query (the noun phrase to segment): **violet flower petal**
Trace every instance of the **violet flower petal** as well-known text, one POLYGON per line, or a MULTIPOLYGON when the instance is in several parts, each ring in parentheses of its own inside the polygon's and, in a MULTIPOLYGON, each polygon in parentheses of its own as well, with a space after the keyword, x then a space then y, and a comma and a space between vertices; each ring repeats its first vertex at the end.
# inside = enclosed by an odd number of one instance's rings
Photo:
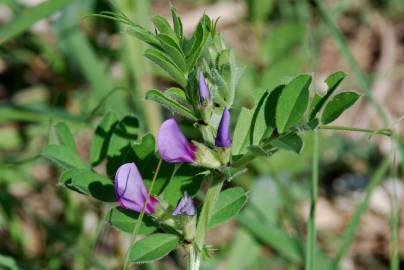
POLYGON ((184 195, 179 202, 172 214, 173 215, 175 216, 180 214, 184 215, 193 216, 196 214, 196 210, 191 197, 186 193, 184 195))
MULTIPOLYGON (((121 207, 138 212, 142 212, 141 211, 147 199, 148 193, 143 181, 142 177, 139 172, 135 164, 136 163, 127 163, 120 166, 117 171, 115 177, 115 193, 118 201, 121 207)), ((147 204, 145 208, 145 213, 150 214, 154 213, 156 205, 158 204, 158 200, 154 197, 150 197, 147 204)))
POLYGON ((206 101, 210 101, 210 93, 207 85, 206 82, 204 75, 202 71, 200 71, 199 74, 199 94, 201 102, 206 101))
POLYGON ((215 141, 215 145, 218 147, 227 147, 231 146, 230 129, 230 114, 228 109, 224 107, 224 109, 220 123, 218 129, 215 141))
POLYGON ((195 159, 196 146, 189 142, 183 134, 174 118, 171 118, 163 122, 158 133, 157 143, 157 147, 161 157, 167 162, 172 163, 192 163, 195 159))

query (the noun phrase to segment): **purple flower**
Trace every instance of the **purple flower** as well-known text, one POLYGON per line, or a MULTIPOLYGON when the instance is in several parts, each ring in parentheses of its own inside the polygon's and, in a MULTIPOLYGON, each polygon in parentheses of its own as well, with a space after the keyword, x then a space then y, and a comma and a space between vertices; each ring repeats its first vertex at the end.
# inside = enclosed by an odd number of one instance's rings
POLYGON ((218 128, 216 137, 215 141, 215 145, 218 147, 228 147, 231 145, 230 130, 230 114, 228 109, 224 107, 224 109, 220 123, 218 128))
POLYGON ((157 147, 161 157, 167 162, 172 163, 192 163, 195 159, 196 146, 189 142, 183 134, 174 118, 171 118, 163 122, 158 133, 157 143, 157 147))
POLYGON ((184 215, 193 216, 196 214, 196 210, 191 197, 185 192, 184 196, 181 199, 172 214, 173 215, 175 216, 180 214, 184 215))
MULTIPOLYGON (((132 210, 137 212, 141 212, 148 196, 148 193, 143 181, 142 177, 139 172, 135 164, 136 163, 127 163, 120 166, 117 171, 115 177, 115 193, 121 207, 132 210)), ((145 208, 145 213, 150 214, 154 213, 156 205, 158 204, 158 200, 154 197, 150 197, 145 208)))
POLYGON ((207 85, 206 82, 204 75, 202 71, 200 71, 199 74, 199 94, 201 102, 208 101, 210 101, 210 93, 207 85))

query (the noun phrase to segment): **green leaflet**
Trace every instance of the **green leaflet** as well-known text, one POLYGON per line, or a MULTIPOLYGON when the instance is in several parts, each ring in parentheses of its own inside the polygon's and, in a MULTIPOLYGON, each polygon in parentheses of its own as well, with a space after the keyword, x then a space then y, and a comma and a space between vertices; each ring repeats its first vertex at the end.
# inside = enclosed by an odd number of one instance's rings
POLYGON ((90 160, 92 165, 94 166, 98 164, 103 160, 104 160, 107 154, 108 147, 113 131, 115 127, 119 122, 117 116, 113 113, 109 111, 104 117, 96 128, 93 137, 91 145, 90 156, 90 160))
POLYGON ((59 179, 59 183, 63 184, 68 188, 86 195, 89 195, 99 200, 106 202, 112 202, 116 201, 113 184, 111 180, 98 174, 94 172, 89 169, 71 169, 64 172, 59 179))
POLYGON ((159 16, 154 16, 152 20, 153 20, 153 24, 155 25, 157 29, 161 34, 165 34, 168 35, 173 38, 178 45, 180 45, 178 41, 177 37, 175 33, 167 21, 163 16, 161 16, 157 15, 159 16))
POLYGON ((271 145, 280 149, 282 149, 292 151, 298 154, 299 154, 303 146, 303 142, 299 135, 295 133, 290 133, 276 139, 272 141, 271 140, 271 145))
POLYGON ((333 121, 341 115, 344 111, 350 107, 356 102, 360 95, 354 92, 343 92, 333 97, 327 104, 325 108, 321 117, 321 120, 322 124, 327 124, 333 121))
POLYGON ((292 126, 297 124, 302 117, 306 109, 308 102, 309 91, 308 90, 311 80, 311 76, 307 75, 299 75, 288 84, 284 89, 280 95, 276 107, 276 126, 279 133, 282 133, 292 126))
POLYGON ((168 109, 173 111, 191 120, 195 121, 199 120, 197 118, 190 109, 181 104, 169 96, 156 89, 152 89, 147 92, 146 97, 147 100, 152 100, 160 104, 168 109))
POLYGON ((161 46, 167 54, 171 59, 173 63, 174 63, 179 67, 182 72, 187 73, 187 67, 186 63, 185 56, 182 50, 178 45, 174 39, 170 36, 166 34, 158 34, 158 38, 161 44, 161 46))
POLYGON ((188 70, 192 69, 196 64, 200 57, 208 39, 209 35, 208 31, 206 30, 204 24, 203 25, 203 20, 202 18, 197 27, 197 28, 188 44, 188 46, 186 46, 185 53, 187 60, 188 70))
POLYGON ((42 152, 42 155, 52 161, 58 164, 62 167, 66 169, 77 168, 86 168, 88 167, 84 161, 79 157, 77 153, 67 146, 63 145, 59 145, 52 144, 45 146, 45 147, 42 152))
POLYGON ((60 143, 71 149, 71 150, 75 152, 76 150, 76 146, 74 138, 69 128, 65 123, 61 122, 56 125, 55 124, 56 134, 60 143))
POLYGON ((247 200, 247 196, 243 189, 239 187, 234 187, 236 188, 231 188, 224 191, 220 193, 210 220, 209 225, 209 230, 227 221, 233 217, 238 214, 241 209, 245 204, 247 200))
POLYGON ((158 65, 172 77, 177 83, 183 87, 187 86, 187 80, 183 73, 178 66, 169 59, 165 54, 158 50, 153 48, 150 48, 145 51, 144 55, 156 64, 158 65))
POLYGON ((338 71, 328 76, 326 80, 325 81, 328 87, 326 95, 322 97, 315 95, 312 102, 310 106, 309 120, 310 120, 314 119, 318 112, 319 112, 326 102, 334 92, 339 85, 346 76, 346 74, 341 71, 338 71))
POLYGON ((242 154, 246 153, 248 144, 248 140, 250 135, 251 130, 252 120, 254 116, 254 113, 259 104, 259 101, 267 94, 267 90, 263 88, 259 88, 252 93, 254 105, 250 110, 244 107, 241 109, 233 135, 232 154, 235 155, 242 154))
POLYGON ((162 233, 156 233, 136 242, 130 249, 130 261, 137 263, 146 263, 158 260, 165 256, 173 250, 179 245, 180 241, 179 237, 177 235, 162 233))
POLYGON ((174 31, 177 36, 177 37, 181 44, 184 38, 183 35, 183 26, 181 18, 178 15, 174 6, 172 6, 171 9, 172 20, 174 28, 174 31))
POLYGON ((126 31, 127 33, 132 35, 144 42, 157 49, 161 49, 161 46, 159 41, 156 36, 155 36, 149 31, 140 26, 136 25, 130 25, 128 29, 126 31))
MULTIPOLYGON (((139 213, 129 210, 124 209, 119 207, 113 207, 109 212, 107 216, 107 222, 114 227, 124 232, 128 233, 132 233, 135 226, 138 221, 139 213)), ((151 216, 145 215, 143 218, 139 233, 142 234, 151 233, 157 229, 158 224, 153 220, 151 216)))

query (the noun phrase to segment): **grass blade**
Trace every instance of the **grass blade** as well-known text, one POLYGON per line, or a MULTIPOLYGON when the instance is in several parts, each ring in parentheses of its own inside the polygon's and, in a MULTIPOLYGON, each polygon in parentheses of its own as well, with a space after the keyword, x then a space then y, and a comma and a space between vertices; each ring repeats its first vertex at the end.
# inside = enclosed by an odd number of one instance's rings
POLYGON ((10 40, 28 29, 36 22, 41 19, 49 16, 55 12, 62 9, 72 2, 71 0, 50 0, 31 8, 29 8, 23 11, 11 21, 7 24, 0 28, 0 44, 10 40))

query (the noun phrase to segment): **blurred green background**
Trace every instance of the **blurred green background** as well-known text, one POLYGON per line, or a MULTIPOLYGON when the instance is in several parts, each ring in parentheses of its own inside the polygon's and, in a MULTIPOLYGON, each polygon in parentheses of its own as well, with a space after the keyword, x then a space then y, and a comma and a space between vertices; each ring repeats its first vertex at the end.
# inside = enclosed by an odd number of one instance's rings
MULTIPOLYGON (((105 112, 113 110, 121 115, 134 114, 140 118, 142 132, 156 132, 165 113, 158 106, 144 100, 144 93, 152 87, 163 88, 173 84, 161 70, 142 56, 143 44, 125 33, 123 25, 90 16, 103 11, 119 9, 137 23, 150 28, 150 16, 158 14, 169 17, 170 2, 162 0, 71 1, 67 0, 2 0, 0 4, 0 269, 118 269, 127 248, 129 237, 106 224, 105 214, 112 205, 104 205, 57 186, 58 169, 40 156, 42 147, 56 139, 52 126, 61 121, 66 123, 74 132, 79 151, 84 159, 88 159, 92 130, 105 112)), ((340 69, 349 75, 341 87, 364 93, 364 97, 335 124, 347 126, 377 129, 383 127, 383 121, 372 102, 372 98, 380 104, 392 128, 404 134, 403 124, 398 119, 404 115, 404 2, 400 0, 329 0, 325 1, 279 0, 218 1, 212 0, 172 0, 183 20, 185 31, 191 33, 199 17, 205 12, 214 19, 219 17, 218 28, 229 46, 235 50, 240 65, 244 67, 238 90, 234 112, 251 103, 250 92, 261 87, 270 89, 303 72, 314 75, 315 91, 325 91, 325 76, 340 69)), ((215 247, 202 269, 301 269, 306 223, 309 207, 309 181, 311 173, 312 139, 308 133, 302 155, 280 151, 269 160, 259 159, 251 165, 248 172, 227 185, 240 185, 251 193, 249 202, 238 218, 210 232, 207 241, 215 247)), ((358 134, 321 131, 320 192, 317 214, 319 265, 337 254, 337 243, 347 226, 358 205, 362 203, 367 185, 384 158, 389 157, 398 162, 397 147, 387 138, 358 134)), ((403 172, 392 162, 390 172, 372 192, 351 246, 341 264, 341 269, 389 269, 390 215, 390 200, 394 189, 399 205, 404 202, 404 187, 401 181, 393 183, 393 178, 402 178, 403 172)), ((152 265, 140 265, 135 269, 183 269, 184 252, 180 250, 152 265)), ((404 227, 399 227, 399 255, 404 255, 404 227)))

